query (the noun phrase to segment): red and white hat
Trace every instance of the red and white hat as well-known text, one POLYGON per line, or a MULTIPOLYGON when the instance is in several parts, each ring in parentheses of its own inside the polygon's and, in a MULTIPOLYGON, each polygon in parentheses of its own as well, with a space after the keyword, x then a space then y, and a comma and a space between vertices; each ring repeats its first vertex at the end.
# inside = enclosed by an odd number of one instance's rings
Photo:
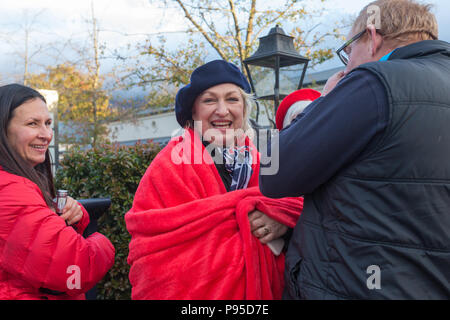
POLYGON ((298 113, 303 111, 306 106, 316 99, 321 96, 320 92, 309 88, 305 88, 293 92, 284 98, 280 104, 277 110, 276 117, 276 126, 279 131, 286 126, 292 121, 291 117, 296 111, 298 115, 298 113))

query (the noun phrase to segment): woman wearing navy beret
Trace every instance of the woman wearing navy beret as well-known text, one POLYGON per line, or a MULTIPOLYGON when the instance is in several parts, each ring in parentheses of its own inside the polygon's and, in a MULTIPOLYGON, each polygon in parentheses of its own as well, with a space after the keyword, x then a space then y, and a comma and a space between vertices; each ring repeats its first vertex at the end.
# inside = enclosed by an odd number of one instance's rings
POLYGON ((223 60, 214 60, 199 67, 191 74, 190 83, 178 90, 175 105, 176 120, 184 130, 184 135, 172 139, 151 163, 140 183, 131 209, 125 216, 127 228, 132 237, 128 259, 133 299, 280 299, 283 288, 284 254, 270 245, 286 233, 287 229, 294 226, 303 206, 302 200, 297 198, 271 199, 262 196, 258 188, 259 154, 249 137, 251 130, 247 121, 251 100, 249 83, 237 66, 223 60))

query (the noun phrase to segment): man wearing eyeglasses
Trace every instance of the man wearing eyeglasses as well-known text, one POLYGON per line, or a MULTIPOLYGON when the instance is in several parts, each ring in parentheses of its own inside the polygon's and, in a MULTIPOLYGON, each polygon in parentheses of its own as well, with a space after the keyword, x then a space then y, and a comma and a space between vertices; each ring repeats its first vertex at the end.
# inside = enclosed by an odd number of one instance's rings
POLYGON ((293 232, 286 256, 284 299, 450 299, 450 43, 438 40, 437 22, 429 7, 410 0, 378 0, 367 5, 355 20, 347 42, 336 51, 346 69, 329 79, 320 98, 311 103, 286 129, 282 130, 272 149, 279 150, 279 172, 275 175, 260 175, 260 187, 263 194, 272 198, 304 195, 304 209, 293 232))

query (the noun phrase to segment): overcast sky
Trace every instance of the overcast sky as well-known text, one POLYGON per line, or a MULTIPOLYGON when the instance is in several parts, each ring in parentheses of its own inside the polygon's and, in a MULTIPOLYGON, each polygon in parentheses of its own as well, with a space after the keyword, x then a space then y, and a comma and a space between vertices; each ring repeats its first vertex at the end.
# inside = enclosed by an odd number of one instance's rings
MULTIPOLYGON (((0 48, 0 81, 5 82, 14 74, 20 74, 23 70, 23 62, 18 56, 24 52, 24 29, 30 29, 30 54, 35 53, 32 68, 39 68, 39 63, 48 64, 50 59, 61 60, 61 56, 57 57, 48 47, 48 43, 63 43, 70 39, 73 43, 84 41, 87 37, 88 26, 85 20, 90 17, 91 7, 91 0, 0 0, 1 5, 0 18, 0 38, 3 44, 0 48)), ((126 44, 144 40, 149 33, 155 35, 168 32, 174 36, 182 36, 178 32, 186 29, 186 21, 176 10, 163 10, 159 1, 137 0, 94 0, 95 15, 99 22, 100 32, 100 41, 110 50, 123 48, 126 44)), ((351 14, 355 15, 367 4, 372 1, 364 0, 329 0, 325 6, 328 10, 328 15, 324 17, 324 26, 329 21, 337 21, 339 17, 351 14)), ((450 42, 450 0, 427 0, 426 3, 431 3, 435 5, 433 11, 436 15, 438 21, 440 33, 440 39, 450 42)), ((340 65, 338 60, 334 59, 322 65, 319 69, 329 68, 340 65)), ((323 5, 321 1, 315 0, 304 0, 312 6, 318 8, 323 5)))

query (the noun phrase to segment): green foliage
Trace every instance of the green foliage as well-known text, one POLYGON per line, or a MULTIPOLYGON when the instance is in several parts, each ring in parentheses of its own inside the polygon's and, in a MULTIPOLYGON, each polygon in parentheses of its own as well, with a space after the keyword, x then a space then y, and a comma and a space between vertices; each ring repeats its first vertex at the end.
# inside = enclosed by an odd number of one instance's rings
POLYGON ((73 143, 90 144, 92 139, 96 140, 107 133, 107 128, 103 121, 114 115, 113 110, 109 108, 109 94, 102 88, 103 84, 103 78, 98 79, 94 76, 68 63, 55 66, 48 67, 44 73, 30 75, 27 82, 29 86, 38 89, 45 89, 56 90, 59 96, 58 103, 58 114, 59 120, 74 130, 60 136, 60 142, 69 144, 73 143))
POLYGON ((112 202, 110 210, 98 220, 99 232, 106 236, 113 244, 116 251, 115 264, 98 285, 98 299, 131 299, 131 287, 128 279, 129 267, 126 260, 128 255, 128 247, 130 240, 130 236, 126 229, 124 214, 131 208, 134 196, 139 183, 147 168, 160 149, 159 145, 151 143, 142 144, 138 143, 134 146, 123 146, 108 143, 99 145, 94 149, 82 150, 78 147, 73 147, 66 153, 56 176, 56 184, 57 188, 67 189, 72 197, 76 199, 108 197, 112 202))

